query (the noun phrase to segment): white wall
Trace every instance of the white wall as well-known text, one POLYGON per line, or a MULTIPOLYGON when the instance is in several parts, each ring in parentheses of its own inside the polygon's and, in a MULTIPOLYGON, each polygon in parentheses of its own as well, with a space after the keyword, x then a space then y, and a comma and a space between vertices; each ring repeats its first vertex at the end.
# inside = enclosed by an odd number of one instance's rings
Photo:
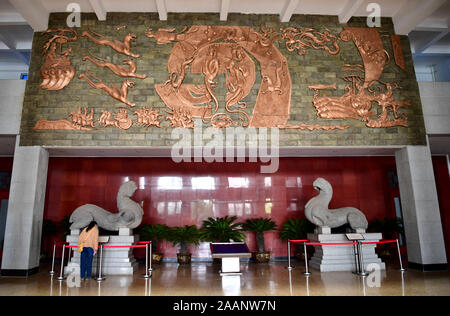
POLYGON ((23 100, 26 82, 25 80, 0 80, 0 135, 15 135, 19 134, 23 100))
POLYGON ((426 129, 428 135, 445 134, 450 134, 450 82, 419 82, 419 86, 421 98, 426 129))

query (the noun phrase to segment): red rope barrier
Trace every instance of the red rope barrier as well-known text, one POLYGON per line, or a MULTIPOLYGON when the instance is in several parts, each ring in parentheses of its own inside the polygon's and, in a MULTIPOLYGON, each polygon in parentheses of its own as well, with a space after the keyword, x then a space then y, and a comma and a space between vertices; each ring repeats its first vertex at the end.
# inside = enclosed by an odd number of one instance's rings
MULTIPOLYGON (((144 248, 147 246, 145 245, 126 245, 122 246, 116 245, 118 246, 103 246, 103 248, 144 248)), ((70 245, 65 245, 66 248, 78 248, 78 246, 70 245)))
POLYGON ((153 242, 149 241, 139 241, 138 244, 150 244, 153 242))
POLYGON ((362 242, 362 244, 382 244, 393 243, 397 243, 397 240, 384 240, 386 241, 370 242, 362 242))
POLYGON ((351 243, 352 242, 346 243, 319 243, 321 242, 317 243, 309 242, 311 243, 306 243, 306 245, 355 245, 359 244, 355 242, 351 243))
POLYGON ((144 248, 147 246, 145 245, 127 245, 121 246, 117 245, 119 246, 103 246, 103 248, 144 248))
MULTIPOLYGON (((355 245, 359 244, 357 242, 341 243, 324 243, 316 242, 318 243, 311 242, 307 242, 306 245, 355 245)), ((393 243, 397 243, 397 240, 384 240, 386 241, 370 242, 362 242, 363 245, 376 244, 382 244, 393 243)))
POLYGON ((310 240, 289 240, 289 242, 297 244, 300 243, 308 242, 310 240))

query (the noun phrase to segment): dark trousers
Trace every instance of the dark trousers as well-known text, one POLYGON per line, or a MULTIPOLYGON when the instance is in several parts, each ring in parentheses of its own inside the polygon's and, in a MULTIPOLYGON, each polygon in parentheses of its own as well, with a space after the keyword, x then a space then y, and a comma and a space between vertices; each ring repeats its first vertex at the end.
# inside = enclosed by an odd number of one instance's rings
POLYGON ((93 256, 94 252, 93 248, 88 247, 84 247, 82 253, 81 251, 80 268, 80 276, 82 279, 85 278, 90 278, 92 274, 92 268, 93 256))

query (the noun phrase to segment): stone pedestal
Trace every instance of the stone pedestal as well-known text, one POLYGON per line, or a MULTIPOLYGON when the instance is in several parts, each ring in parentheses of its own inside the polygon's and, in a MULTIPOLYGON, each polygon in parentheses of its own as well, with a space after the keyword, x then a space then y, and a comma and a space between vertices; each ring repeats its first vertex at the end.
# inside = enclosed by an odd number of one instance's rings
MULTIPOLYGON (((103 248, 102 275, 132 275, 138 270, 138 264, 133 254, 133 249, 129 248, 103 248)), ((116 246, 133 245, 138 241, 138 237, 131 235, 120 235, 120 231, 118 236, 107 236, 110 240, 102 245, 109 246, 116 246)), ((80 255, 75 248, 70 261, 70 262, 66 268, 69 271, 73 271, 73 267, 79 267, 80 261, 80 255)), ((67 242, 71 245, 77 245, 79 235, 72 231, 72 234, 67 237, 67 242)), ((97 261, 100 257, 100 246, 97 253, 94 257, 92 271, 94 275, 97 273, 97 261)), ((98 241, 101 242, 101 236, 98 241)))
MULTIPOLYGON (((355 254, 353 245, 317 245, 319 246, 314 246, 315 250, 313 257, 308 261, 311 268, 316 269, 322 272, 335 271, 355 271, 355 254)), ((331 243, 342 243, 349 242, 345 234, 308 234, 308 238, 310 242, 331 243)), ((370 245, 363 245, 364 268, 367 269, 367 264, 376 263, 380 265, 380 270, 385 270, 385 265, 375 252, 376 244, 370 245)), ((375 242, 382 239, 382 233, 364 233, 365 241, 371 242, 375 242)))

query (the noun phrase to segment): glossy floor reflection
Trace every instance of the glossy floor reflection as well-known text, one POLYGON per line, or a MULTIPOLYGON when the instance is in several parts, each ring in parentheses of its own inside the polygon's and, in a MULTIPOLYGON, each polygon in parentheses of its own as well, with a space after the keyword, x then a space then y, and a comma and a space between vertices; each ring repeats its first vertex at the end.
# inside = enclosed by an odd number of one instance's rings
POLYGON ((50 276, 46 267, 41 267, 41 272, 28 278, 20 278, 0 277, 0 296, 24 296, 29 295, 44 296, 199 296, 308 296, 336 295, 341 296, 373 296, 450 295, 450 272, 429 272, 425 273, 412 270, 403 273, 393 268, 380 273, 380 287, 370 285, 371 280, 356 275, 349 272, 334 272, 320 273, 312 269, 312 275, 307 277, 302 274, 303 266, 299 265, 296 269, 289 271, 285 269, 286 263, 280 262, 264 265, 242 263, 242 276, 233 276, 221 277, 218 272, 220 265, 215 265, 211 263, 194 263, 190 266, 179 266, 174 263, 166 263, 155 268, 151 279, 143 279, 144 270, 143 266, 134 276, 107 276, 101 283, 94 280, 81 281, 80 287, 69 287, 67 281, 58 281, 55 276, 50 276))

